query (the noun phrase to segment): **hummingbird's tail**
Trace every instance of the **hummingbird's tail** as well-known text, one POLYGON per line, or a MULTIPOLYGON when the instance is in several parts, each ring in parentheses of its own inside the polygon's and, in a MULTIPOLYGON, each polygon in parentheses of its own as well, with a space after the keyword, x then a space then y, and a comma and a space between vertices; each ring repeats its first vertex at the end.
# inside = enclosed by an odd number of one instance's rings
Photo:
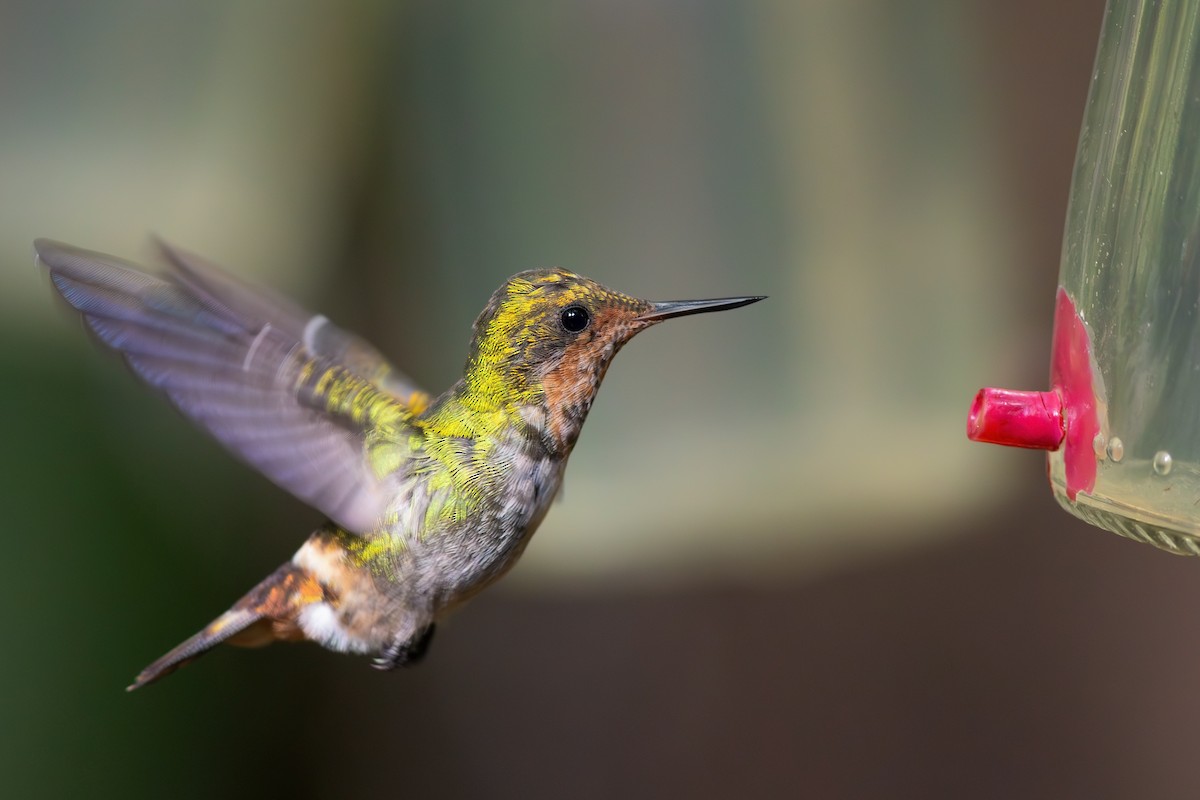
POLYGON ((303 569, 288 562, 257 585, 227 611, 200 631, 145 668, 126 691, 132 691, 155 681, 191 661, 221 643, 247 647, 260 647, 275 641, 298 641, 305 638, 298 621, 300 610, 309 604, 327 599, 325 591, 319 582, 303 569))

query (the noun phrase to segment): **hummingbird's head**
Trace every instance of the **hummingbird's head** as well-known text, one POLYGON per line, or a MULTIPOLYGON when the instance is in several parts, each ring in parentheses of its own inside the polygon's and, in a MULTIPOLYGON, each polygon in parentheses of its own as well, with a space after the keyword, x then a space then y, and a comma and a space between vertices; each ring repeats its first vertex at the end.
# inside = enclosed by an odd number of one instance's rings
POLYGON ((474 324, 474 337, 465 377, 468 390, 481 398, 492 397, 500 405, 515 406, 555 449, 570 450, 614 354, 632 337, 645 328, 672 317, 738 307, 764 298, 747 297, 692 301, 650 302, 614 291, 594 281, 562 269, 524 271, 512 277, 496 291, 474 324))

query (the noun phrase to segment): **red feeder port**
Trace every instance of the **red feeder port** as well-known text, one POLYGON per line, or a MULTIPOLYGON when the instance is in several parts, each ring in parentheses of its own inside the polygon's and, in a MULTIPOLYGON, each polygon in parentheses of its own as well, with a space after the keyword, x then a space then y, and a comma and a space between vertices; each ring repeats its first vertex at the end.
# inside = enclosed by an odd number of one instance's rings
POLYGON ((984 387, 976 396, 968 417, 967 434, 971 440, 1032 449, 1057 450, 1062 444, 1065 434, 1061 397, 1058 392, 1016 391, 984 387))

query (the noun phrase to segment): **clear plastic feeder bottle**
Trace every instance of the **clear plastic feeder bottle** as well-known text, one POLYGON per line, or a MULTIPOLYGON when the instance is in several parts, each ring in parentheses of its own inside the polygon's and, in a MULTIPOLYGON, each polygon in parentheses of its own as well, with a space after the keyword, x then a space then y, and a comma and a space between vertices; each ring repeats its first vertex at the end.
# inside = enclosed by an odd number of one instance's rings
POLYGON ((1180 554, 1200 553, 1200 0, 1109 0, 1075 163, 1056 304, 1050 392, 1024 392, 984 389, 977 396, 967 422, 971 439, 1049 450, 1049 478, 1057 499, 1068 511, 1097 526, 1180 554))

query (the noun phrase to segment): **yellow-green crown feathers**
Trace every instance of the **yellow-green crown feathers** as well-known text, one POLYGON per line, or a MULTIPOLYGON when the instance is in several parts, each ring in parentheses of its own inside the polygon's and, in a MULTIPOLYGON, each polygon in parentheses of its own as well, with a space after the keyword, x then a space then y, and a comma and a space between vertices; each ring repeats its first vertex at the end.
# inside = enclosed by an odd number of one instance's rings
POLYGON ((635 318, 649 308, 648 303, 614 291, 594 281, 562 269, 526 271, 513 276, 494 293, 474 324, 474 337, 465 372, 467 382, 471 392, 498 403, 507 400, 528 404, 538 402, 543 396, 542 378, 565 358, 585 359, 599 354, 605 347, 628 338, 641 326, 634 324, 635 318), (579 331, 569 330, 562 316, 569 309, 581 309, 587 324, 579 331))

